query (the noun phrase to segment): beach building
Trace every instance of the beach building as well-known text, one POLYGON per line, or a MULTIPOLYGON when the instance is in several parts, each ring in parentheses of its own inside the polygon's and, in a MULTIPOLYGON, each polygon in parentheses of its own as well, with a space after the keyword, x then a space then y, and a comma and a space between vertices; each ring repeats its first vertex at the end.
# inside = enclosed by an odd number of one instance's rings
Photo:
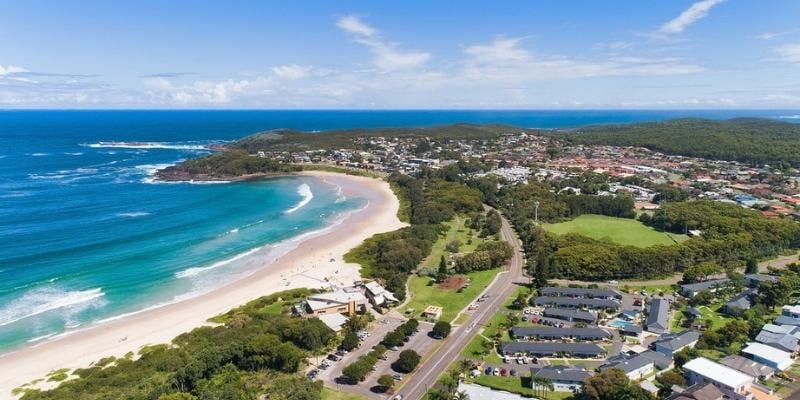
POLYGON ((754 381, 753 377, 734 369, 701 357, 688 361, 683 367, 688 382, 693 385, 700 384, 712 384, 726 396, 731 399, 736 400, 749 400, 751 386, 754 381))
POLYGON ((347 314, 351 315, 355 313, 366 311, 367 299, 360 291, 346 291, 341 289, 336 291, 311 295, 306 298, 303 311, 306 316, 318 316, 326 314, 347 314))
POLYGON ((337 333, 341 331, 343 327, 346 323, 347 319, 343 314, 335 313, 329 314, 324 314, 317 316, 321 321, 332 330, 337 333))
MULTIPOLYGON (((564 366, 546 366, 539 368, 531 368, 531 377, 540 377, 549 379, 554 387, 554 391, 563 392, 577 392, 582 388, 586 380, 593 375, 590 371, 580 368, 564 366)), ((535 388, 536 382, 532 379, 532 388, 535 388)))
POLYGON ((775 369, 747 358, 737 355, 729 355, 719 360, 719 363, 734 369, 758 379, 769 379, 774 375, 775 369))
POLYGON ((669 302, 663 299, 658 298, 650 301, 649 305, 648 314, 645 323, 648 331, 661 334, 667 332, 669 329, 669 320, 668 316, 669 308, 669 302))
POLYGON ((654 344, 654 350, 669 357, 673 357, 674 353, 678 352, 686 348, 691 348, 695 346, 700 337, 699 333, 695 331, 688 331, 676 334, 666 334, 661 336, 654 344))
POLYGON ((440 319, 443 311, 443 308, 439 306, 429 305, 428 304, 422 314, 423 318, 428 318, 437 320, 440 319))
POLYGON ((387 306, 397 303, 398 299, 394 295, 393 293, 387 290, 382 286, 376 282, 372 281, 365 284, 365 293, 371 304, 376 307, 387 306))
POLYGON ((788 352, 777 349, 777 348, 760 343, 752 342, 747 345, 741 352, 753 360, 781 371, 788 369, 793 364, 792 354, 788 352))

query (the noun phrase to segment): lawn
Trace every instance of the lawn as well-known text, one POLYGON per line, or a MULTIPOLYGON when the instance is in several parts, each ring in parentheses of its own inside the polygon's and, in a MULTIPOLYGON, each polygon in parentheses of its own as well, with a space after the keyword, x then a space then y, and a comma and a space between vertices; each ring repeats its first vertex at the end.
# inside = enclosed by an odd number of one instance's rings
POLYGON ((363 396, 337 391, 333 389, 327 388, 323 388, 321 398, 324 400, 366 400, 367 398, 363 396))
MULTIPOLYGON (((479 375, 474 381, 474 383, 491 388, 520 394, 527 397, 534 397, 534 392, 530 385, 530 377, 509 377, 479 375)), ((542 397, 551 400, 557 400, 566 399, 574 394, 571 392, 547 392, 546 396, 542 397)))
POLYGON ((461 244, 459 251, 460 254, 472 252, 484 239, 478 237, 478 233, 465 226, 467 219, 464 215, 457 215, 451 220, 444 223, 448 228, 447 232, 442 236, 433 244, 430 255, 422 262, 422 266, 429 269, 437 269, 442 255, 448 256, 448 253, 445 248, 447 244, 454 240, 458 240, 461 244))
POLYGON ((410 308, 414 310, 415 315, 419 315, 427 305, 435 305, 443 307, 443 311, 441 320, 446 321, 452 321, 456 317, 457 313, 467 306, 487 287, 494 277, 499 271, 499 269, 472 272, 467 274, 471 282, 469 286, 459 291, 447 289, 439 289, 435 283, 431 284, 432 277, 411 276, 408 284, 411 299, 400 312, 410 308))
POLYGON ((654 245, 671 245, 686 240, 687 236, 660 232, 633 219, 620 218, 597 215, 582 215, 570 221, 553 224, 543 224, 544 229, 550 232, 558 234, 576 233, 596 239, 602 239, 606 238, 621 245, 630 245, 638 247, 646 247, 654 245))

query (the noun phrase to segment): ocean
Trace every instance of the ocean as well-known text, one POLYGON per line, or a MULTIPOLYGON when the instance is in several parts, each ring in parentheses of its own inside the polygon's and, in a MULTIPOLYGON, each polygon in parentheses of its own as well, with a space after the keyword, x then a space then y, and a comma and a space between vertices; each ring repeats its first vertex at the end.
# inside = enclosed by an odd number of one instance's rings
POLYGON ((640 122, 682 117, 728 118, 750 116, 797 120, 799 112, 787 111, 0 111, 0 353, 89 325, 195 296, 252 273, 267 258, 273 258, 290 248, 292 237, 325 228, 341 214, 364 205, 359 198, 344 198, 336 188, 310 177, 291 177, 232 183, 160 183, 153 181, 153 171, 186 159, 211 153, 208 147, 263 130, 285 128, 312 131, 360 127, 419 126, 460 122, 479 123, 505 123, 528 127, 555 128, 591 124, 640 122), (136 142, 126 146, 115 142, 136 142))

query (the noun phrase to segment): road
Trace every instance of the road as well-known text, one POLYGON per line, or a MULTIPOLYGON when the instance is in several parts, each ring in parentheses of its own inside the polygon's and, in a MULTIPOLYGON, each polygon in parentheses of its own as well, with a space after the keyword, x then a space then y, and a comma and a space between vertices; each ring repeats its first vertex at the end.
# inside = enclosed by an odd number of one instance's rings
POLYGON ((458 359, 461 352, 479 331, 481 326, 487 323, 492 316, 501 309, 503 302, 514 293, 516 283, 528 283, 523 276, 523 260, 521 244, 506 218, 502 215, 501 237, 512 246, 513 254, 506 271, 500 272, 494 282, 483 292, 491 297, 485 302, 470 317, 466 322, 453 330, 440 349, 413 373, 406 384, 396 392, 402 394, 405 399, 416 400, 422 398, 429 388, 433 387, 439 376, 445 371, 449 364, 458 359))

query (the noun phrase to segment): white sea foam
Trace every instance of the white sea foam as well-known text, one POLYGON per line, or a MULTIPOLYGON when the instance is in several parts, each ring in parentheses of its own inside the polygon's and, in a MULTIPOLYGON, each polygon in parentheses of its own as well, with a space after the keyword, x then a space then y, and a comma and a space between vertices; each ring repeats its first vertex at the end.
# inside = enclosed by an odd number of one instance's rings
POLYGON ((0 309, 0 326, 6 325, 53 310, 89 305, 92 301, 104 296, 102 289, 98 288, 80 291, 69 291, 52 287, 32 290, 21 297, 10 302, 0 309))
POLYGON ((134 218, 152 215, 149 212, 137 211, 133 212, 118 213, 115 215, 122 217, 134 218))
POLYGON ((209 150, 208 145, 190 144, 180 144, 160 142, 98 142, 84 145, 91 148, 110 148, 133 149, 162 149, 185 150, 209 150))
POLYGON ((49 334, 48 334, 32 338, 27 340, 28 343, 38 342, 39 341, 50 338, 56 335, 54 334, 56 333, 51 333, 49 334))
POLYGON ((261 247, 257 247, 247 251, 243 253, 238 254, 231 258, 218 262, 206 267, 194 267, 181 271, 177 272, 175 275, 176 278, 183 278, 192 277, 205 272, 224 266, 248 256, 257 252, 263 248, 261 247))
POLYGON ((83 152, 66 152, 63 154, 67 155, 76 156, 80 156, 84 154, 83 152))
POLYGON ((37 152, 35 153, 26 153, 26 155, 36 157, 43 157, 48 156, 51 154, 49 153, 41 152, 37 152))
POLYGON ((302 197, 301 201, 292 208, 286 211, 287 214, 292 213, 298 210, 308 204, 313 198, 313 193, 310 188, 308 184, 303 183, 298 187, 297 192, 302 197))

